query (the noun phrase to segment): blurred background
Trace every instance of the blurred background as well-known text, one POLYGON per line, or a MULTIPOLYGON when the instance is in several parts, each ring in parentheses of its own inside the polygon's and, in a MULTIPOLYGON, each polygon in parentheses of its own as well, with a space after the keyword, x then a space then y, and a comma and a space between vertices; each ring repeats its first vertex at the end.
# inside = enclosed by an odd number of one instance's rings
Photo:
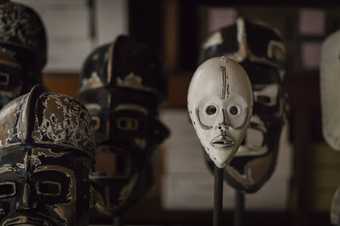
MULTIPOLYGON (((321 131, 319 77, 320 45, 328 35, 340 29, 340 4, 335 1, 288 1, 240 0, 218 1, 188 0, 184 1, 176 0, 143 1, 135 0, 19 0, 31 6, 40 14, 47 28, 48 34, 48 65, 44 72, 44 83, 49 89, 73 96, 77 95, 79 87, 79 73, 83 62, 88 54, 98 45, 113 41, 120 34, 129 34, 136 39, 153 47, 160 57, 168 80, 168 100, 162 112, 162 118, 171 130, 172 135, 162 147, 159 156, 155 157, 157 183, 149 194, 126 214, 126 222, 134 224, 209 225, 211 221, 211 210, 213 202, 213 178, 204 163, 199 143, 189 122, 186 110, 187 89, 192 75, 197 66, 200 44, 210 33, 224 26, 232 24, 238 16, 254 19, 259 19, 278 28, 284 36, 288 48, 287 87, 291 109, 289 134, 287 138, 292 142, 282 144, 275 173, 268 183, 257 193, 246 196, 246 206, 245 225, 329 225, 329 212, 332 196, 340 182, 340 153, 335 152, 322 140, 321 131)), ((225 208, 224 223, 231 224, 234 205, 234 191, 225 184, 224 204, 225 208)))

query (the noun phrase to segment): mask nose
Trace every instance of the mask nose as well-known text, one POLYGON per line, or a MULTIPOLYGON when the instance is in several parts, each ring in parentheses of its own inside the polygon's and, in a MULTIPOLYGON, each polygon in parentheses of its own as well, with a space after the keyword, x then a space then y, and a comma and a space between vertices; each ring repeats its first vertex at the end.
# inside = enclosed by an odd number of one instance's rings
POLYGON ((230 121, 227 114, 225 109, 222 108, 219 113, 217 117, 218 117, 216 121, 217 122, 216 125, 217 129, 222 130, 228 130, 228 128, 230 125, 230 121))
POLYGON ((30 209, 35 208, 35 203, 32 198, 32 194, 31 187, 28 183, 25 183, 23 187, 23 190, 20 199, 18 203, 18 209, 21 210, 26 210, 30 209))

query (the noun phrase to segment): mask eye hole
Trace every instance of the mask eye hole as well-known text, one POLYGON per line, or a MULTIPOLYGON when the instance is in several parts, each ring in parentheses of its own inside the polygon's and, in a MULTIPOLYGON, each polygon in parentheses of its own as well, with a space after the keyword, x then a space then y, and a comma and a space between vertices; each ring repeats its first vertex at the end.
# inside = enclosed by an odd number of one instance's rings
POLYGON ((214 115, 217 111, 217 110, 216 106, 212 105, 210 105, 206 107, 205 111, 207 115, 214 115))
POLYGON ((49 181, 41 181, 36 183, 36 188, 37 194, 47 196, 59 196, 61 193, 61 184, 57 182, 49 181))
POLYGON ((1 182, 0 185, 0 198, 6 198, 14 196, 16 193, 16 184, 13 182, 1 182))
POLYGON ((269 104, 272 102, 270 97, 266 96, 258 96, 258 98, 257 98, 259 103, 266 104, 268 105, 269 104))
POLYGON ((122 129, 120 130, 132 131, 137 130, 139 126, 139 125, 137 120, 132 118, 121 117, 120 119, 119 117, 116 121, 117 128, 122 129))
POLYGON ((238 106, 234 105, 233 105, 229 107, 228 112, 231 114, 229 115, 235 116, 239 114, 240 112, 240 108, 238 106))
POLYGON ((10 77, 8 73, 0 72, 0 85, 4 86, 8 86, 9 84, 9 79, 10 81, 9 77, 10 77))

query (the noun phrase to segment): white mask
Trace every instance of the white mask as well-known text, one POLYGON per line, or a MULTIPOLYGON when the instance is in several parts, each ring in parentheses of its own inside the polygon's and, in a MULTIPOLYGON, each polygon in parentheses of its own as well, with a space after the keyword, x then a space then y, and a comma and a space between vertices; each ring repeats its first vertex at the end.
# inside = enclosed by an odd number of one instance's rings
POLYGON ((340 151, 340 107, 339 109, 340 101, 340 94, 339 90, 340 78, 339 74, 340 72, 340 61, 339 57, 340 51, 340 30, 330 36, 326 39, 322 46, 321 58, 320 73, 321 99, 322 121, 323 136, 329 145, 334 149, 340 151))
POLYGON ((210 158, 218 168, 222 168, 232 159, 244 138, 245 134, 252 112, 253 101, 251 84, 245 70, 239 64, 232 60, 224 57, 216 57, 208 60, 201 64, 194 74, 188 92, 188 109, 192 123, 204 149, 210 158))

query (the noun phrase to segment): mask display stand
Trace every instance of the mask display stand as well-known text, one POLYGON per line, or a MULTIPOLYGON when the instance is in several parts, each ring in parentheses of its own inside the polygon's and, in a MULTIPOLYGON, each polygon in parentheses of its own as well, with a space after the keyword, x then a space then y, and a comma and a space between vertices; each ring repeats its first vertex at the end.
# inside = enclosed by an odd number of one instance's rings
MULTIPOLYGON (((214 199, 213 220, 213 226, 221 226, 222 224, 223 204, 223 180, 224 168, 219 168, 215 166, 214 169, 214 181, 215 179, 214 186, 214 199)), ((244 225, 242 220, 244 215, 245 207, 245 195, 242 191, 236 190, 235 191, 235 200, 234 221, 234 226, 240 226, 244 225)))
MULTIPOLYGON (((213 226, 220 226, 222 225, 223 203, 223 174, 224 170, 223 168, 219 168, 215 166, 214 172, 215 176, 214 192, 214 199, 213 220, 213 226)), ((241 226, 243 225, 243 221, 242 221, 244 213, 245 207, 245 197, 244 193, 238 190, 235 190, 235 200, 234 221, 234 226, 241 226)))
MULTIPOLYGON (((123 225, 122 221, 122 217, 118 212, 116 208, 115 209, 113 204, 111 207, 112 207, 112 226, 121 226, 123 225)), ((106 192, 108 196, 109 199, 106 200, 110 200, 110 192, 111 192, 109 187, 107 187, 106 190, 106 192)))
POLYGON ((121 216, 117 215, 116 211, 113 210, 112 213, 112 226, 121 226, 123 225, 122 222, 121 216))
MULTIPOLYGON (((114 204, 111 206, 112 210, 112 226, 122 226, 124 224, 123 221, 122 213, 118 213, 121 211, 117 211, 119 210, 114 206, 118 206, 114 204)), ((108 185, 107 190, 109 196, 108 196, 109 198, 112 194, 110 193, 112 192, 110 188, 109 187, 108 185)), ((115 182, 111 181, 110 185, 114 183, 115 182)), ((108 199, 106 200, 110 200, 112 199, 108 199)))
POLYGON ((222 226, 221 217, 223 209, 223 178, 224 168, 219 168, 215 166, 214 173, 215 174, 214 177, 215 182, 214 183, 214 200, 213 219, 213 226, 222 226))
POLYGON ((245 194, 241 191, 235 189, 235 202, 234 219, 234 226, 242 226, 243 224, 243 220, 245 209, 245 194))

